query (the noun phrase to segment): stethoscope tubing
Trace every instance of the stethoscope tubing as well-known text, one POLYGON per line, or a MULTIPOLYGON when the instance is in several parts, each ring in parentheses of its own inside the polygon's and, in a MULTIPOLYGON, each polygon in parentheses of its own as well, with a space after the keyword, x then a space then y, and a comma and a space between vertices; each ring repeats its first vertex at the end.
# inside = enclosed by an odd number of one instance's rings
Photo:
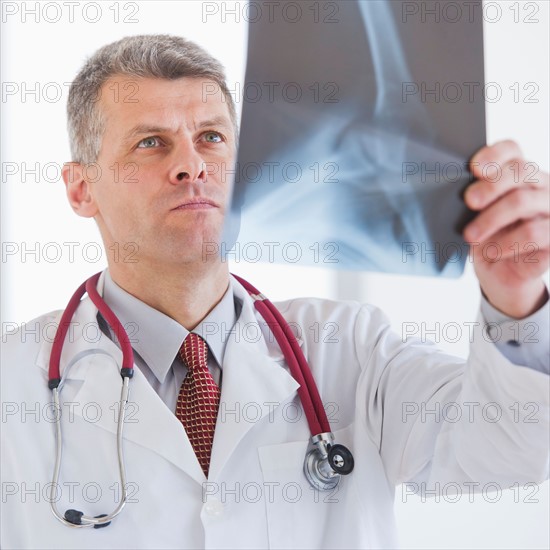
POLYGON ((49 386, 51 390, 58 385, 61 379, 60 372, 60 360, 64 342, 70 326, 71 321, 83 295, 87 292, 90 298, 114 332, 121 345, 123 356, 122 369, 128 369, 133 372, 133 350, 128 336, 124 328, 116 316, 99 294, 96 287, 101 272, 98 272, 80 285, 71 298, 66 308, 61 317, 54 339, 50 356, 49 369, 49 386))
POLYGON ((113 330, 121 346, 123 355, 122 370, 126 369, 132 371, 134 366, 133 351, 130 340, 126 331, 114 313, 98 293, 96 285, 101 273, 101 271, 86 281, 86 291, 94 304, 98 309, 108 324, 113 330))
POLYGON ((66 525, 73 527, 96 527, 105 526, 123 510, 127 500, 127 489, 125 465, 123 450, 123 433, 126 405, 129 398, 129 380, 133 373, 133 350, 128 336, 120 321, 98 293, 96 285, 101 273, 101 271, 88 279, 75 291, 61 317, 52 347, 49 366, 49 380, 48 385, 52 391, 56 410, 56 458, 50 499, 52 512, 56 518, 66 525), (60 369, 60 361, 63 344, 73 316, 80 303, 81 298, 86 292, 114 332, 120 343, 123 355, 121 373, 123 380, 119 405, 119 410, 117 426, 117 451, 121 489, 121 499, 118 505, 112 513, 97 518, 84 515, 78 512, 78 523, 67 520, 65 516, 60 514, 55 504, 54 495, 58 482, 60 473, 62 450, 62 437, 59 399, 60 369))
POLYGON ((253 298, 255 307, 265 320, 272 331, 282 351, 293 377, 300 385, 298 393, 307 418, 311 434, 327 433, 331 431, 327 416, 319 393, 306 359, 289 325, 271 301, 261 293, 252 285, 237 275, 232 274, 253 298))
POLYGON ((91 527, 102 527, 107 525, 117 516, 121 513, 128 499, 125 464, 123 450, 123 433, 126 405, 129 398, 129 377, 123 377, 123 382, 119 404, 119 410, 117 426, 117 451, 119 471, 119 476, 121 484, 121 499, 118 505, 113 512, 96 517, 87 516, 80 513, 79 523, 68 521, 65 516, 60 513, 56 505, 56 493, 58 485, 62 458, 62 440, 61 419, 59 399, 59 387, 52 388, 56 416, 56 454, 54 470, 50 493, 50 507, 55 517, 61 522, 67 526, 76 528, 91 527))

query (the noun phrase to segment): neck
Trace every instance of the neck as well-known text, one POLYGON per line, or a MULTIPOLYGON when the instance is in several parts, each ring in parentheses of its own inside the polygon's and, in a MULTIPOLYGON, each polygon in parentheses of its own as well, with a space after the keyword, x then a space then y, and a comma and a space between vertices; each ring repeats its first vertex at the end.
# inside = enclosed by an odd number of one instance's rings
POLYGON ((201 262, 201 265, 170 266, 146 265, 140 261, 139 270, 135 268, 136 264, 113 263, 109 262, 109 269, 111 277, 115 283, 129 293, 148 305, 172 318, 188 330, 193 330, 221 300, 229 285, 229 273, 227 264, 222 262, 208 263, 201 262))

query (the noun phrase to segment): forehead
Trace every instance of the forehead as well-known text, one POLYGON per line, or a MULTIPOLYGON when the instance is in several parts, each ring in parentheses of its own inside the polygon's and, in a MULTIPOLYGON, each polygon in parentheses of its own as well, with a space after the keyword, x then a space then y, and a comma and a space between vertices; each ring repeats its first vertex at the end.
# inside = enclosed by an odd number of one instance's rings
POLYGON ((200 119, 219 117, 227 117, 227 123, 231 123, 228 103, 218 84, 210 79, 186 77, 174 80, 135 77, 119 75, 108 79, 101 88, 100 107, 109 127, 109 122, 116 121, 117 125, 123 126, 147 119, 151 123, 156 122, 192 124, 200 119))

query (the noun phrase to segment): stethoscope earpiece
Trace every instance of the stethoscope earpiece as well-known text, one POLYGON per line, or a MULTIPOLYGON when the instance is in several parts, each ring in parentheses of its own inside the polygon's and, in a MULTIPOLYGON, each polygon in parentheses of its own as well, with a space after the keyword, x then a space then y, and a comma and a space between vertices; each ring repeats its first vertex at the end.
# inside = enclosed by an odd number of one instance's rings
MULTIPOLYGON (((83 512, 73 509, 69 509, 64 513, 64 518, 66 521, 74 526, 92 526, 96 529, 102 528, 110 525, 111 521, 109 521, 102 523, 93 523, 87 520, 83 523, 82 519, 84 516, 83 512)), ((107 517, 107 514, 102 514, 94 517, 94 519, 98 519, 102 518, 107 517)))
POLYGON ((84 514, 80 511, 72 509, 68 509, 65 513, 64 515, 64 519, 70 523, 74 525, 81 525, 82 522, 81 519, 84 514))

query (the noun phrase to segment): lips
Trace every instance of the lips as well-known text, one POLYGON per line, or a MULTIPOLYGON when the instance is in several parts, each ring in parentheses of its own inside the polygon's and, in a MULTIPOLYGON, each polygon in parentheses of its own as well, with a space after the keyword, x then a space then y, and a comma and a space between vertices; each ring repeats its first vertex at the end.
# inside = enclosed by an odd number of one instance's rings
POLYGON ((171 210, 197 209, 219 208, 219 205, 210 199, 197 197, 199 198, 188 199, 183 201, 171 210))

